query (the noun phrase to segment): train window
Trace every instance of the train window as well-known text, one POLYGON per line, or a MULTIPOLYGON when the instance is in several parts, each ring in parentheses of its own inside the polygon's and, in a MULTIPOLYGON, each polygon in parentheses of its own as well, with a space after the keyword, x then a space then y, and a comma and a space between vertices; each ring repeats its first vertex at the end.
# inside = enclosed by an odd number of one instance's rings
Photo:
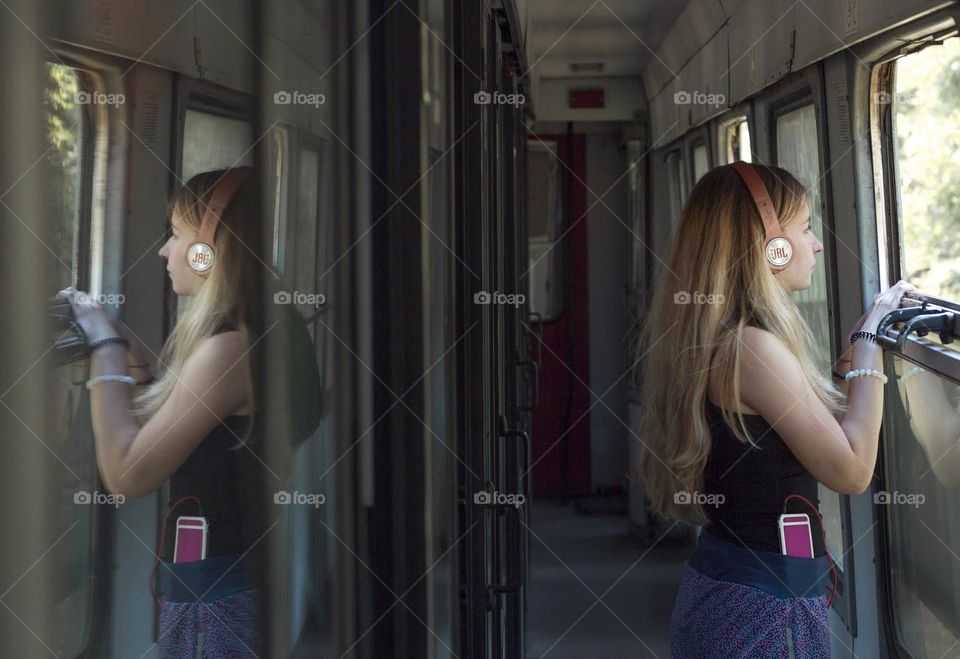
POLYGON ((731 122, 723 124, 719 132, 720 151, 722 155, 724 164, 731 163, 737 161, 752 162, 751 142, 748 122, 745 117, 741 117, 731 122))
POLYGON ((667 173, 669 185, 670 208, 671 218, 670 216, 671 226, 675 226, 679 222, 679 218, 682 207, 686 197, 686 190, 685 179, 683 175, 683 161, 681 153, 679 149, 667 153, 666 157, 667 173))
POLYGON ((47 162, 50 179, 45 186, 52 193, 44 196, 49 217, 54 219, 52 252, 55 257, 50 259, 53 281, 63 285, 79 285, 78 278, 80 242, 80 207, 79 200, 81 192, 80 164, 84 146, 84 114, 80 102, 83 94, 77 73, 73 68, 60 64, 47 63, 46 68, 46 87, 44 91, 44 108, 46 119, 47 162))
POLYGON ((562 286, 559 255, 555 243, 559 239, 563 218, 562 192, 558 158, 556 154, 556 143, 532 140, 528 142, 527 163, 527 180, 529 255, 529 296, 531 313, 539 313, 544 321, 552 320, 560 314, 562 303, 562 286))
MULTIPOLYGON (((796 176, 809 191, 809 200, 811 229, 818 239, 823 240, 824 228, 822 199, 820 187, 821 175, 817 119, 814 104, 808 104, 779 114, 776 118, 776 145, 777 165, 784 168, 796 176)), ((818 259, 818 265, 814 270, 810 287, 795 294, 798 305, 815 338, 822 371, 829 372, 831 360, 830 328, 826 272, 823 259, 818 259)), ((842 556, 842 533, 840 496, 821 485, 819 489, 820 504, 827 537, 827 550, 834 556, 842 556)))
MULTIPOLYGON (((58 656, 75 657, 83 651, 91 617, 92 585, 95 581, 94 542, 98 505, 100 497, 93 436, 90 430, 89 404, 83 387, 85 363, 74 363, 51 370, 54 396, 50 402, 52 435, 48 441, 60 464, 55 468, 62 471, 56 500, 60 503, 50 532, 65 539, 51 548, 48 559, 60 568, 52 599, 56 606, 57 636, 51 643, 58 656)), ((53 243, 47 245, 53 253, 49 260, 56 285, 86 287, 81 266, 84 237, 82 190, 84 175, 89 169, 85 155, 86 114, 83 110, 81 79, 73 68, 60 64, 46 64, 44 98, 46 157, 44 173, 49 217, 54 221, 53 243)), ((29 580, 20 586, 30 588, 29 580)))
MULTIPOLYGON (((320 152, 314 149, 304 148, 300 150, 299 181, 297 192, 296 217, 294 230, 295 238, 294 286, 297 292, 307 295, 295 300, 304 316, 308 318, 315 315, 320 298, 316 298, 318 249, 317 235, 318 227, 320 160, 320 152)), ((310 323, 308 328, 313 337, 314 331, 314 323, 310 323)))
MULTIPOLYGON (((627 142, 629 168, 628 173, 628 210, 632 232, 637 236, 644 236, 644 242, 650 242, 646 237, 648 229, 644 214, 644 157, 643 142, 639 140, 631 140, 627 142)), ((639 240, 631 240, 632 248, 630 278, 631 303, 630 310, 636 320, 644 308, 641 301, 644 297, 646 280, 646 255, 647 247, 639 240)))
POLYGON ((693 149, 693 162, 694 184, 708 171, 710 167, 708 149, 705 143, 697 144, 693 149))
POLYGON ((879 100, 893 103, 897 187, 899 194, 899 220, 901 232, 901 262, 903 277, 928 294, 960 300, 960 252, 957 239, 960 234, 960 200, 958 193, 957 164, 960 160, 960 118, 956 111, 960 98, 958 75, 960 68, 960 39, 953 37, 939 46, 930 47, 897 60, 894 71, 894 94, 879 93, 879 100))
POLYGON ((960 545, 960 489, 960 448, 956 445, 960 432, 960 387, 930 372, 893 356, 894 362, 888 391, 883 424, 885 432, 884 488, 873 496, 886 520, 888 595, 892 609, 896 636, 908 656, 919 658, 947 656, 960 642, 960 569, 955 548, 960 545))
POLYGON ((282 274, 286 269, 287 211, 287 180, 289 137, 287 130, 283 128, 277 127, 270 131, 269 141, 270 149, 271 184, 270 189, 266 190, 268 208, 272 209, 273 219, 273 242, 272 259, 273 265, 282 274))
POLYGON ((195 174, 216 169, 233 167, 253 164, 253 129, 251 124, 245 121, 196 110, 188 109, 186 113, 184 128, 182 169, 181 178, 185 182, 195 174))

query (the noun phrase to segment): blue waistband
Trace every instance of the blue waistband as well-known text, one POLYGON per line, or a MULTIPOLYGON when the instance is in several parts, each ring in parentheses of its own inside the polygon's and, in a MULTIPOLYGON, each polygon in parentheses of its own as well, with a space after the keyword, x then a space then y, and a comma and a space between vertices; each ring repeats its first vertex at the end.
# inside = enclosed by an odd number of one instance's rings
POLYGON ((158 568, 161 599, 173 602, 194 602, 199 601, 212 602, 225 596, 253 588, 257 586, 253 551, 244 555, 234 554, 215 556, 201 560, 183 563, 172 563, 162 560, 158 568))
POLYGON ((690 567, 713 579, 733 582, 755 587, 779 598, 818 597, 825 594, 827 579, 831 571, 829 560, 825 555, 813 558, 801 558, 740 546, 721 538, 705 527, 701 531, 696 549, 689 562, 690 567))

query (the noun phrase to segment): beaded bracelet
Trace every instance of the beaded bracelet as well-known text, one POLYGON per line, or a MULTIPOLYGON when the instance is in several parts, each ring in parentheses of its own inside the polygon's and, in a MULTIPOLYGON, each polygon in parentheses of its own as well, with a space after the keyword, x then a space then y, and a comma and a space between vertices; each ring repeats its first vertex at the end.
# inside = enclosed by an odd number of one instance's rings
POLYGON ((846 374, 845 379, 849 381, 856 377, 875 377, 885 384, 888 380, 887 376, 880 371, 873 369, 855 369, 850 371, 846 374))
POLYGON ((100 382, 121 382, 133 385, 136 384, 136 380, 130 376, 110 374, 105 374, 103 375, 99 375, 88 380, 85 385, 87 389, 91 389, 92 386, 100 382))

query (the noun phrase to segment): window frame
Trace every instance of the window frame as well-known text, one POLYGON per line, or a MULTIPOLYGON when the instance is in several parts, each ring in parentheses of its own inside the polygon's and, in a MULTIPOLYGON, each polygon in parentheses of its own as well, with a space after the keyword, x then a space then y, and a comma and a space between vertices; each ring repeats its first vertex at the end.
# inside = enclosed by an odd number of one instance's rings
POLYGON ((684 153, 686 160, 684 174, 687 178, 685 201, 697 182, 695 160, 695 150, 701 146, 705 146, 707 151, 707 172, 715 165, 716 160, 711 143, 709 122, 689 132, 684 136, 684 153))
MULTIPOLYGON (((957 25, 945 27, 936 24, 938 19, 936 14, 928 19, 933 22, 918 35, 916 25, 906 26, 888 36, 892 47, 871 62, 867 103, 872 152, 871 162, 873 174, 877 240, 881 271, 881 289, 888 283, 902 278, 903 266, 902 235, 900 217, 899 163, 897 158, 893 103, 883 104, 875 102, 879 91, 895 94, 895 68, 897 60, 918 50, 915 44, 917 40, 929 37, 940 40, 959 33, 957 25), (905 44, 897 38, 904 38, 905 44)), ((878 525, 877 578, 882 601, 878 601, 878 612, 884 640, 898 656, 911 656, 911 652, 902 643, 891 578, 893 530, 887 510, 874 510, 878 525)), ((956 366, 956 360, 941 352, 924 347, 911 335, 907 340, 902 355, 917 365, 960 384, 960 379, 947 373, 946 365, 956 366)), ((886 465, 888 447, 885 436, 879 446, 877 468, 881 484, 886 489, 889 480, 886 465)), ((960 309, 958 302, 921 294, 912 296, 948 308, 960 309)))
MULTIPOLYGON (((110 627, 109 600, 113 585, 113 565, 109 550, 112 545, 113 529, 112 515, 102 513, 100 506, 91 506, 88 532, 90 540, 85 579, 89 583, 88 604, 83 643, 74 657, 88 657, 106 642, 106 634, 110 627)), ((92 275, 93 206, 95 181, 98 164, 98 134, 106 134, 109 129, 109 120, 104 116, 100 116, 89 106, 81 106, 80 147, 78 151, 77 234, 72 256, 76 279, 73 285, 81 290, 90 290, 92 275)), ((57 61, 45 58, 43 62, 71 68, 76 76, 79 91, 109 93, 109 89, 103 74, 73 51, 69 46, 59 44, 50 50, 57 61)), ((99 490, 102 483, 95 459, 92 463, 92 481, 99 490)), ((74 364, 65 364, 58 368, 74 368, 74 364)))
POLYGON ((727 160, 726 140, 728 131, 735 125, 745 121, 751 140, 751 162, 756 161, 757 131, 751 104, 747 101, 733 108, 713 122, 714 142, 716 149, 716 165, 730 164, 736 160, 727 160))

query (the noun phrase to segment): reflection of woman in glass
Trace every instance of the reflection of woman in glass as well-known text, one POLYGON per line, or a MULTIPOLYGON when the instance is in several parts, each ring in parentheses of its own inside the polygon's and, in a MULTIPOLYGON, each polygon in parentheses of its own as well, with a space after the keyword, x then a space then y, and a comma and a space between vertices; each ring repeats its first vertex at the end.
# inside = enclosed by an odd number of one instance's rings
MULTIPOLYGON (((826 579, 831 573, 817 506, 818 481, 839 493, 859 493, 868 487, 876 459, 882 408, 881 349, 872 339, 858 339, 852 349, 854 366, 864 371, 851 381, 848 400, 817 367, 816 345, 792 294, 809 287, 821 244, 811 230, 807 190, 784 168, 737 163, 712 169, 698 181, 683 209, 673 244, 636 357, 643 360, 643 408, 638 467, 653 512, 705 526, 683 575, 670 624, 671 650, 675 657, 826 657, 830 652, 826 579), (779 522, 781 513, 806 513, 811 521, 805 555, 781 553, 779 522), (790 263, 778 269, 773 261, 784 253, 765 251, 766 238, 779 229, 793 245, 790 263), (776 215, 767 231, 750 190, 759 188, 776 215)), ((910 285, 902 282, 878 296, 861 325, 874 332, 881 318, 896 307, 910 285)))
POLYGON ((960 486, 960 415, 948 396, 944 381, 934 374, 918 366, 911 366, 903 359, 894 357, 898 388, 913 434, 923 448, 929 463, 938 480, 946 487, 954 488, 960 486))
MULTIPOLYGON (((265 531, 257 527, 256 502, 251 499, 257 470, 266 468, 250 447, 256 436, 249 352, 260 339, 251 335, 257 277, 262 278, 261 263, 248 246, 261 209, 256 181, 246 168, 197 174, 171 198, 171 235, 160 250, 175 293, 190 297, 190 304, 182 306, 159 359, 163 372, 154 379, 140 344, 125 325, 89 297, 72 288, 62 291, 91 346, 91 407, 98 465, 102 479, 110 491, 132 499, 153 493, 170 481, 170 503, 161 533, 159 583, 161 594, 159 649, 162 657, 249 656, 261 654, 260 592, 256 585, 255 547, 265 531), (203 517, 208 527, 205 554, 177 531, 179 517, 203 517), (205 216, 214 223, 212 266, 195 247, 205 216)), ((317 381, 315 360, 306 360, 313 366, 312 383, 317 381)))

